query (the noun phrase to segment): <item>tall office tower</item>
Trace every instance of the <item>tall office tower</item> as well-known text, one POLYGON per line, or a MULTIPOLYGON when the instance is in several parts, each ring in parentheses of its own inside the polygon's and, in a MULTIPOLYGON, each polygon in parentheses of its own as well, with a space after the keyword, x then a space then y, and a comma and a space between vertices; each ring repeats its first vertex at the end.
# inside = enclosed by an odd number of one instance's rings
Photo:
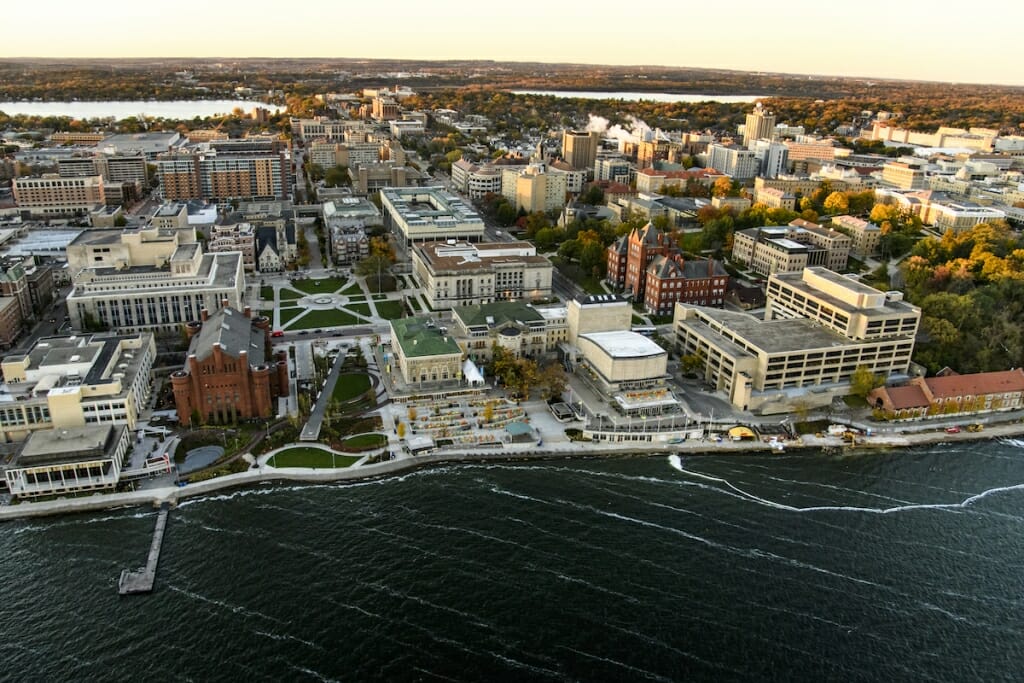
POLYGON ((744 132, 743 143, 745 147, 750 148, 753 142, 759 139, 771 139, 774 132, 776 121, 775 115, 771 112, 764 109, 761 102, 757 102, 754 111, 746 116, 746 120, 744 132))

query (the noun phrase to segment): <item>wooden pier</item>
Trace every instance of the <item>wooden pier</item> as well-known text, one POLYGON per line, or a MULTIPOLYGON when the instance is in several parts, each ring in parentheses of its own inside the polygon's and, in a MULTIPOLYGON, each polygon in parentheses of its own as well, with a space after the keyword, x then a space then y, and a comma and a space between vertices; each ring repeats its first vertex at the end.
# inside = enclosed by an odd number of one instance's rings
POLYGON ((152 592, 155 580, 156 571, 161 549, 169 511, 169 503, 163 503, 160 508, 155 526, 153 538, 148 556, 146 565, 136 570, 124 569, 119 577, 118 588, 120 595, 142 594, 152 592))

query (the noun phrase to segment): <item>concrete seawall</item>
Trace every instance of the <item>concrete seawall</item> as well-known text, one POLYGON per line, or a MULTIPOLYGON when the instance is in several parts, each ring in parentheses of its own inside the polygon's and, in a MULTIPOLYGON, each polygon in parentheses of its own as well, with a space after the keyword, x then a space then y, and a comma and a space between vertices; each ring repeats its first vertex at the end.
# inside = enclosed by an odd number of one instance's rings
MULTIPOLYGON (((757 454, 771 457, 771 445, 756 441, 735 442, 689 441, 678 444, 631 443, 627 444, 596 444, 584 442, 552 444, 542 447, 523 445, 521 450, 505 449, 498 451, 455 450, 393 460, 350 468, 330 469, 289 468, 278 469, 265 466, 180 487, 168 487, 123 493, 97 494, 91 496, 32 503, 28 502, 0 507, 0 521, 95 511, 121 507, 175 505, 181 500, 205 496, 225 489, 274 482, 332 483, 380 478, 427 467, 464 462, 502 462, 580 457, 606 457, 669 454, 757 454)), ((855 450, 880 450, 928 445, 945 442, 969 442, 1024 435, 1024 422, 988 426, 984 432, 952 434, 941 432, 910 433, 860 438, 855 450)), ((811 450, 845 446, 839 438, 805 436, 801 440, 785 442, 786 451, 811 450)))

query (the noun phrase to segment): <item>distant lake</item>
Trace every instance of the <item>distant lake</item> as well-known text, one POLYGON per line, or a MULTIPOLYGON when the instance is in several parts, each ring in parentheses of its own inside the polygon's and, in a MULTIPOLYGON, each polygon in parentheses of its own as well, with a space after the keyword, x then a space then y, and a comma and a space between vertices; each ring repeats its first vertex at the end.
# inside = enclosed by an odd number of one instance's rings
POLYGON ((8 115, 68 116, 83 119, 114 117, 120 119, 132 117, 144 116, 177 119, 190 119, 197 116, 206 117, 221 114, 228 114, 238 107, 248 114, 252 108, 259 106, 275 112, 282 108, 278 106, 254 101, 234 100, 180 100, 176 101, 86 101, 64 102, 33 102, 29 101, 9 102, 0 102, 0 111, 8 115))
POLYGON ((564 91, 532 90, 511 90, 512 94, 531 95, 549 95, 567 98, 600 99, 619 99, 633 101, 644 100, 658 102, 698 102, 711 101, 723 103, 739 103, 752 102, 767 97, 760 95, 725 95, 637 92, 564 91))

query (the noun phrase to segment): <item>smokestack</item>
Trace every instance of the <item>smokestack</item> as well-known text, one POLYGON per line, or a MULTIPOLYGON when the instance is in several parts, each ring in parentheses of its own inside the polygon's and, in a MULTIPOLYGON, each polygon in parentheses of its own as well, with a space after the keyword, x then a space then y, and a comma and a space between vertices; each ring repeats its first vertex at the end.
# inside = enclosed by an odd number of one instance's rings
POLYGON ((204 307, 201 311, 201 319, 202 323, 207 321, 209 316, 209 312, 207 308, 204 307))
POLYGON ((225 297, 226 298, 222 298, 221 303, 221 308, 227 308, 229 305, 229 299, 225 297))
POLYGON ((247 318, 251 318, 251 315, 252 311, 250 306, 245 306, 243 312, 244 316, 247 318))

